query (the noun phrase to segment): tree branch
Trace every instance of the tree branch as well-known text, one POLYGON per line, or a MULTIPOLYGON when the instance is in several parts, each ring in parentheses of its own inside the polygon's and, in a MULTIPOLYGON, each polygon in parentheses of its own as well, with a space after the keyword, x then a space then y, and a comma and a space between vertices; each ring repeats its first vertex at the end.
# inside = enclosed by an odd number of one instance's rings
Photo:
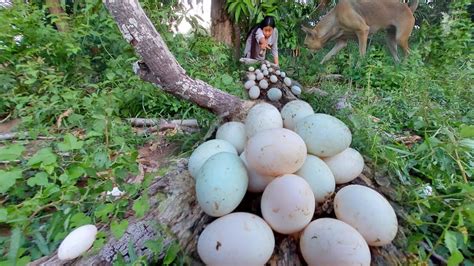
POLYGON ((115 20, 124 37, 135 49, 142 59, 139 63, 134 65, 134 70, 142 79, 153 83, 159 86, 165 91, 180 98, 193 102, 202 107, 207 109, 220 116, 232 116, 241 112, 244 106, 243 101, 237 97, 214 88, 201 80, 195 80, 186 75, 185 71, 179 64, 169 50, 167 46, 151 22, 148 18, 137 0, 104 0, 105 5, 115 20))

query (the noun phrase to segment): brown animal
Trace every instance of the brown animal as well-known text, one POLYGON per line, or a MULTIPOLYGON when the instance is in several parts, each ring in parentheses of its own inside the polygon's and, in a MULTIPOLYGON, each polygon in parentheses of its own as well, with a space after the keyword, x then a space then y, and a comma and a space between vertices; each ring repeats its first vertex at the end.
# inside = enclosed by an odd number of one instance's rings
POLYGON ((340 0, 338 4, 324 16, 318 24, 312 29, 303 26, 303 31, 307 33, 304 44, 311 50, 319 50, 329 41, 335 40, 336 44, 332 50, 325 56, 321 62, 323 64, 347 45, 347 41, 355 37, 358 39, 360 56, 364 56, 366 52, 368 35, 383 29, 387 29, 387 41, 389 49, 395 61, 400 62, 397 52, 397 44, 402 48, 406 58, 409 53, 408 40, 413 28, 415 21, 413 14, 418 5, 418 0, 414 0, 410 6, 397 0, 340 0))

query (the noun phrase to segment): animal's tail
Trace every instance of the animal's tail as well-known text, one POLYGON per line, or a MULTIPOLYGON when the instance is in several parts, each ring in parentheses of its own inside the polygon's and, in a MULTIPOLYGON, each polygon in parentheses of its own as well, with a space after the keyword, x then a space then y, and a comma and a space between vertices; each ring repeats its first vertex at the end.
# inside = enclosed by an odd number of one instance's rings
POLYGON ((410 6, 409 4, 409 7, 413 14, 415 12, 418 6, 419 2, 419 0, 415 0, 413 1, 412 2, 410 6))

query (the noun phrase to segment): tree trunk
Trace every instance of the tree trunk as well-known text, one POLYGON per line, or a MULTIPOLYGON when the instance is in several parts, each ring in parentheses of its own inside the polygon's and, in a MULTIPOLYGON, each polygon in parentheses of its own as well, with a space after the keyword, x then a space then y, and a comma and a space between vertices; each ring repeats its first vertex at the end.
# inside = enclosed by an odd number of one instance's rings
POLYGON ((211 35, 216 41, 224 43, 230 46, 233 45, 233 24, 225 8, 226 2, 225 0, 212 0, 211 5, 211 35))
POLYGON ((68 29, 68 25, 66 21, 67 16, 60 4, 59 0, 46 0, 46 4, 51 15, 52 15, 57 17, 57 21, 54 22, 58 31, 63 32, 67 31, 68 29))
POLYGON ((240 115, 245 109, 246 104, 237 97, 226 93, 214 88, 201 80, 194 80, 187 75, 184 70, 178 63, 159 34, 146 15, 137 0, 125 0, 121 1, 105 0, 105 5, 117 23, 120 30, 125 38, 135 49, 142 59, 142 61, 137 63, 134 67, 137 74, 144 80, 151 82, 160 87, 165 91, 180 98, 188 100, 202 107, 210 110, 214 113, 222 117, 232 117, 240 115))

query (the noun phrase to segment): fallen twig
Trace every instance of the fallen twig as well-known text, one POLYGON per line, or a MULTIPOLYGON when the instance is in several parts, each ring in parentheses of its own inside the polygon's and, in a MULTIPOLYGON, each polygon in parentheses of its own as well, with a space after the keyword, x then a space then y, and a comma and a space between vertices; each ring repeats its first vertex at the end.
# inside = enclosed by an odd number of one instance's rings
POLYGON ((53 140, 57 139, 56 137, 52 137, 38 136, 35 138, 30 137, 28 133, 26 132, 12 132, 8 133, 0 134, 0 141, 10 140, 19 139, 27 139, 34 140, 32 139, 39 140, 53 140))
POLYGON ((445 265, 449 264, 448 263, 448 262, 445 258, 440 255, 436 253, 431 249, 427 243, 423 242, 421 242, 421 244, 423 247, 425 249, 432 254, 431 255, 431 256, 443 263, 445 265))
POLYGON ((196 119, 173 120, 168 121, 163 119, 155 119, 135 118, 130 118, 126 120, 132 124, 132 126, 138 127, 159 126, 161 127, 159 128, 173 126, 173 128, 182 126, 187 127, 198 127, 198 123, 196 119))

